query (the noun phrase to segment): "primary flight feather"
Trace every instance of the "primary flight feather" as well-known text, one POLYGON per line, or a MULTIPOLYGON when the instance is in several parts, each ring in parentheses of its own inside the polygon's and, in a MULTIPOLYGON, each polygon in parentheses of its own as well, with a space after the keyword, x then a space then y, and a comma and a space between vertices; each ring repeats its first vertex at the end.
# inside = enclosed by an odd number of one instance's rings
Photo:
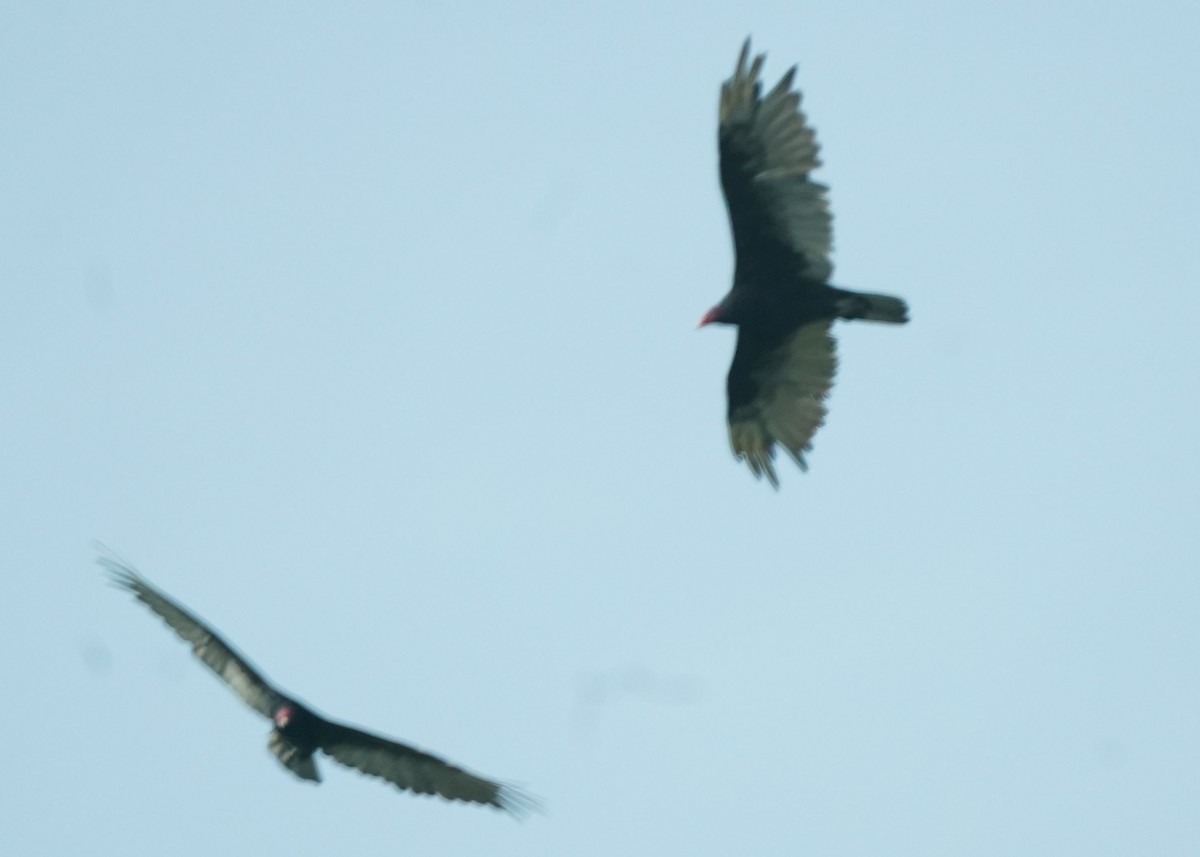
POLYGON ((792 89, 795 66, 763 97, 759 78, 766 55, 760 54, 750 61, 750 39, 745 40, 733 76, 722 85, 719 106, 720 178, 730 220, 736 259, 732 288, 725 298, 702 317, 700 324, 720 323, 738 326, 737 346, 727 380, 729 436, 734 455, 777 488, 778 478, 773 463, 776 445, 782 447, 802 469, 808 469, 804 456, 826 415, 825 399, 832 385, 836 367, 835 341, 830 330, 835 319, 858 319, 896 324, 908 322, 906 302, 896 297, 845 290, 830 285, 832 234, 826 187, 809 178, 819 163, 815 134, 800 108, 800 94, 792 89))

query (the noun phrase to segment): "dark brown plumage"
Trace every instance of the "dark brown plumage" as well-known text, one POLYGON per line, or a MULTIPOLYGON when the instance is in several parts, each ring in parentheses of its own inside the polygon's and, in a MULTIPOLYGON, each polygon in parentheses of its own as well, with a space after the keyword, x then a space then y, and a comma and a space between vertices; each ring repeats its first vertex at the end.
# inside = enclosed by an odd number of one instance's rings
POLYGON ((251 663, 196 616, 149 583, 128 564, 106 555, 97 559, 118 586, 129 591, 157 615, 183 640, 191 645, 196 656, 254 710, 273 721, 274 727, 268 738, 268 748, 295 776, 315 782, 321 782, 313 754, 319 750, 339 763, 387 781, 401 789, 422 795, 437 795, 448 800, 488 804, 520 817, 538 808, 538 802, 522 790, 477 776, 427 752, 326 719, 269 684, 251 663))
POLYGON ((720 174, 734 241, 736 260, 733 287, 723 300, 702 317, 701 322, 738 325, 737 345, 727 381, 729 436, 736 459, 745 460, 755 476, 779 486, 773 463, 775 444, 782 446, 802 469, 807 469, 804 455, 826 414, 824 400, 832 385, 836 367, 835 342, 830 330, 835 319, 859 319, 897 324, 908 321, 906 303, 897 297, 849 291, 831 286, 831 220, 824 186, 808 177, 819 164, 816 137, 799 108, 800 94, 791 89, 796 67, 792 67, 765 97, 761 96, 759 76, 766 55, 757 55, 749 65, 750 39, 742 47, 734 75, 722 85, 719 110, 720 174))

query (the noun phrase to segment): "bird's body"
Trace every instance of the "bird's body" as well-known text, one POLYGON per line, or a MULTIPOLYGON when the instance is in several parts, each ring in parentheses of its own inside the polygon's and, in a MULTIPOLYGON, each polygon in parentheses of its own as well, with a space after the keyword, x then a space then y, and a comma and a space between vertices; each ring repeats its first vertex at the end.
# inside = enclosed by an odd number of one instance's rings
POLYGON ((319 751, 339 763, 387 781, 401 789, 424 795, 438 795, 448 800, 491 805, 519 816, 537 808, 537 801, 520 789, 480 777, 419 749, 330 720, 271 685, 251 663, 194 614, 149 583, 127 564, 108 556, 100 556, 99 563, 108 570, 114 583, 129 591, 157 615, 183 640, 191 644, 195 655, 253 709, 275 724, 268 738, 268 748, 285 767, 302 780, 321 782, 314 755, 319 751))
POLYGON ((830 331, 834 319, 861 319, 891 323, 907 322, 907 307, 901 299, 885 295, 855 292, 830 285, 832 233, 825 186, 809 180, 809 173, 819 165, 815 135, 799 108, 800 94, 791 90, 794 66, 765 97, 760 94, 759 76, 765 57, 759 54, 749 65, 749 39, 743 46, 734 75, 722 86, 719 114, 720 174, 734 240, 736 262, 732 290, 700 322, 737 325, 738 342, 727 382, 730 441, 737 458, 746 460, 753 473, 779 486, 773 463, 775 444, 779 444, 805 469, 804 455, 825 416, 824 399, 831 387, 836 367, 835 344, 830 331))
POLYGON ((273 709, 271 717, 275 727, 268 737, 268 747, 281 763, 301 779, 320 782, 321 777, 314 758, 315 753, 322 748, 321 739, 325 720, 295 700, 284 699, 273 709))

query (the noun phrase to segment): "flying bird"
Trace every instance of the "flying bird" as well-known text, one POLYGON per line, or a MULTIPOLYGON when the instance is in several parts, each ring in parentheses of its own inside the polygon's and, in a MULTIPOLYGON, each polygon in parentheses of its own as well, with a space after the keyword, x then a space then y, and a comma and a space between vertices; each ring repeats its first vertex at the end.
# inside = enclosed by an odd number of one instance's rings
POLYGON ((835 319, 862 320, 899 324, 908 322, 907 305, 898 297, 850 291, 830 285, 832 236, 826 186, 810 180, 810 173, 820 164, 815 134, 800 108, 800 93, 792 89, 795 65, 765 97, 761 96, 759 76, 766 54, 757 55, 750 63, 750 39, 743 44, 733 76, 722 84, 719 105, 720 176, 731 227, 736 258, 732 289, 701 318, 699 326, 715 323, 738 325, 737 345, 727 380, 729 438, 736 459, 745 461, 757 479, 765 475, 775 489, 780 484, 772 461, 778 443, 804 471, 811 440, 827 414, 824 401, 832 385, 836 367, 835 342, 830 330, 835 319))
POLYGON ((274 725, 268 739, 268 748, 285 767, 301 779, 320 783, 321 778, 313 755, 320 750, 336 762, 390 782, 399 788, 421 795, 437 795, 445 799, 491 805, 519 817, 539 808, 537 800, 522 790, 475 775, 436 756, 395 741, 329 720, 272 686, 250 662, 194 614, 149 583, 130 566, 114 558, 102 556, 97 560, 109 573, 114 584, 131 592, 193 648, 193 653, 255 711, 270 719, 274 725))

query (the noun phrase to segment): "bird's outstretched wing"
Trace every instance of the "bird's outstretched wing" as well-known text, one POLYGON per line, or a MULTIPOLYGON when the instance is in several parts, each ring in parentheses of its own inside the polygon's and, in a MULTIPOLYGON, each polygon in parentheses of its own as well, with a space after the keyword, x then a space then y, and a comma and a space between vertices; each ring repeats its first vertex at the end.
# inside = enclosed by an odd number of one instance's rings
POLYGON ((191 645, 195 655, 253 709, 269 718, 282 697, 251 665, 248 660, 222 639, 199 618, 141 577, 133 567, 113 555, 100 555, 97 562, 108 571, 114 584, 133 593, 139 600, 155 613, 182 639, 191 645))
POLYGON ((743 330, 739 331, 737 347, 728 378, 729 428, 731 446, 736 457, 746 462, 756 477, 765 476, 774 488, 780 485, 773 464, 775 443, 780 444, 804 471, 807 467, 803 453, 811 449, 811 439, 824 420, 826 412, 824 400, 832 384, 836 368, 835 342, 830 333, 832 321, 819 321, 800 327, 781 344, 768 343, 743 330))
POLYGON ((516 787, 488 780, 457 767, 440 758, 409 746, 324 719, 319 737, 320 749, 336 762, 366 774, 384 779, 401 789, 424 795, 438 795, 448 800, 471 802, 495 806, 519 818, 540 808, 536 798, 516 787))
POLYGON ((796 67, 792 67, 766 96, 760 98, 759 76, 766 55, 760 54, 749 65, 750 40, 745 41, 733 76, 722 85, 719 110, 719 137, 721 178, 739 262, 786 247, 799 262, 802 276, 826 282, 833 271, 830 256, 832 245, 831 217, 824 185, 809 180, 810 173, 820 164, 815 134, 799 107, 801 95, 791 89, 796 67))

